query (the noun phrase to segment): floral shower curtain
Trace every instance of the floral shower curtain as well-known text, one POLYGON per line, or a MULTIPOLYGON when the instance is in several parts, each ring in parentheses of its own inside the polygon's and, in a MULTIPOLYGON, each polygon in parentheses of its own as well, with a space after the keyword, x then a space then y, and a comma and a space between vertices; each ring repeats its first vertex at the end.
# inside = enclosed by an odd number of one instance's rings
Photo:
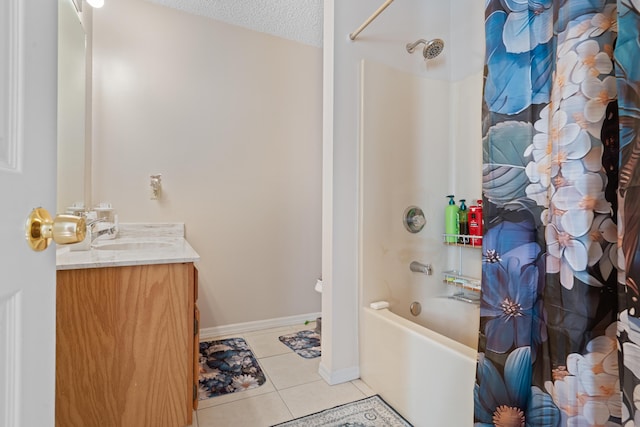
POLYGON ((474 426, 609 426, 640 427, 640 136, 640 0, 486 0, 486 60, 483 111, 483 189, 485 226, 478 359, 474 397, 474 426))

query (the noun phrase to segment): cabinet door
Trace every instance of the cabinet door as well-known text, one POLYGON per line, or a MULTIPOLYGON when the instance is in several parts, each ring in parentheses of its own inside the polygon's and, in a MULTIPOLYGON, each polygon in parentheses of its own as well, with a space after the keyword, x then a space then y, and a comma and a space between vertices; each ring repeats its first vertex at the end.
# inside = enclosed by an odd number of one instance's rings
POLYGON ((56 425, 61 426, 137 426, 176 427, 191 424, 193 383, 193 286, 190 287, 193 263, 152 265, 58 271, 57 295, 56 404, 56 425))
POLYGON ((194 310, 194 315, 195 325, 199 327, 195 329, 194 339, 194 343, 193 384, 193 410, 197 410, 198 406, 199 392, 198 394, 199 386, 199 375, 200 371, 199 364, 199 331, 200 313, 196 304, 194 310))
POLYGON ((199 339, 200 313, 196 303, 198 296, 198 270, 194 266, 193 271, 193 280, 194 308, 193 317, 194 315, 193 354, 193 410, 198 410, 198 405, 199 374, 200 372, 199 365, 199 339))

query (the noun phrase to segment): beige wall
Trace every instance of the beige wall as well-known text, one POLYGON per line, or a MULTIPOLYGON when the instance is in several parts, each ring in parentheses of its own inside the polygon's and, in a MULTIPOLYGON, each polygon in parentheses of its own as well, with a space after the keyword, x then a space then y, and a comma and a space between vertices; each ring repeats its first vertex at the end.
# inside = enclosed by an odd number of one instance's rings
POLYGON ((122 222, 185 221, 187 238, 199 254, 201 324, 203 328, 319 312, 321 298, 313 289, 321 269, 322 50, 314 47, 173 10, 139 0, 109 0, 93 17, 93 202, 108 201, 118 210, 122 222), (162 200, 149 200, 149 174, 162 173, 162 200))

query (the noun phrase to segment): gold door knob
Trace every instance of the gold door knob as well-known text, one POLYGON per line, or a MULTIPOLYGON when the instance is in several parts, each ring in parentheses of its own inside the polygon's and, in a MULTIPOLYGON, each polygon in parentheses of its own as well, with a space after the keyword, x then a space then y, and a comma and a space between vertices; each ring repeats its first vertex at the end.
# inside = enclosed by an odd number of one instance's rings
POLYGON ((46 209, 40 207, 32 210, 25 224, 26 239, 30 247, 35 251, 42 251, 48 247, 52 239, 59 244, 65 244, 76 243, 84 240, 86 233, 86 223, 84 218, 76 216, 59 214, 53 220, 46 209))

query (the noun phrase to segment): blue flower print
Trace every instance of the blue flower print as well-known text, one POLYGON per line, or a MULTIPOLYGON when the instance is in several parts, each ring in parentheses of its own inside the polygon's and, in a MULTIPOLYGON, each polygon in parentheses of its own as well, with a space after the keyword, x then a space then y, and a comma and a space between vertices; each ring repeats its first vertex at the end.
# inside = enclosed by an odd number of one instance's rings
POLYGON ((559 8, 557 12, 556 29, 558 33, 565 31, 570 22, 577 22, 584 19, 590 19, 595 14, 603 10, 606 3, 615 4, 615 0, 573 0, 570 2, 564 2, 559 8))
POLYGON ((547 0, 530 1, 524 0, 504 0, 504 4, 510 11, 505 23, 502 37, 508 52, 513 53, 521 53, 530 51, 539 45, 547 43, 553 35, 553 0, 547 0))
MULTIPOLYGON (((619 34, 615 51, 616 70, 618 93, 619 115, 634 120, 640 120, 640 112, 638 108, 638 99, 640 99, 640 69, 637 65, 637 53, 640 48, 640 29, 636 22, 637 16, 632 4, 626 4, 622 2, 619 11, 618 25, 628 30, 619 34)), ((634 142, 637 138, 638 126, 629 124, 620 128, 620 149, 634 142)))
POLYGON ((519 259, 523 265, 531 263, 537 258, 540 252, 540 246, 536 243, 536 233, 535 226, 532 221, 524 220, 519 222, 504 221, 489 229, 486 233, 483 239, 483 257, 484 261, 489 263, 498 261, 497 258, 506 262, 510 257, 515 257, 519 259))
POLYGON ((485 24, 486 40, 486 61, 488 72, 486 79, 484 91, 485 101, 490 111, 498 113, 514 115, 521 112, 533 104, 540 104, 549 102, 551 90, 551 78, 553 54, 550 43, 538 44, 530 51, 522 53, 508 52, 502 38, 502 34, 507 20, 507 14, 502 11, 496 11, 488 17, 485 24))
POLYGON ((622 6, 629 11, 632 11, 638 14, 640 14, 640 2, 637 1, 639 0, 623 0, 620 2, 620 6, 622 6))
POLYGON ((545 326, 541 317, 542 305, 538 295, 538 290, 542 269, 536 264, 522 265, 519 259, 515 257, 510 257, 507 263, 486 264, 483 270, 483 291, 481 295, 480 312, 481 316, 488 319, 484 327, 487 349, 497 353, 505 353, 514 346, 519 347, 530 344, 538 344, 547 339, 545 326))
POLYGON ((560 423, 560 412, 550 396, 537 387, 531 385, 531 375, 532 371, 530 347, 520 347, 512 352, 506 359, 503 376, 499 372, 490 360, 480 353, 477 370, 477 379, 474 389, 474 412, 475 420, 474 427, 488 427, 513 425, 531 427, 558 427, 560 423))

